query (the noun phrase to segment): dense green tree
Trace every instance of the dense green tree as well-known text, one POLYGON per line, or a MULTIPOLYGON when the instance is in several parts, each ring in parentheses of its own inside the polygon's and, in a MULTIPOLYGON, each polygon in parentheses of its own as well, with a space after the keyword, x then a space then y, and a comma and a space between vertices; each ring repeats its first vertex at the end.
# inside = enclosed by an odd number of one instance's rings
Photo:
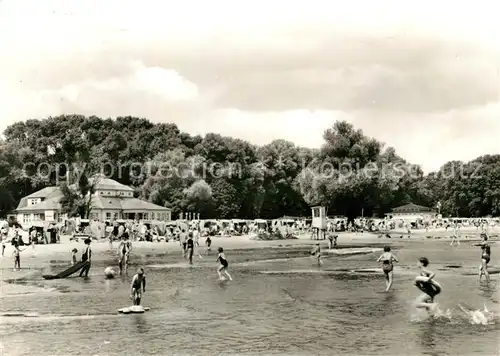
POLYGON ((136 189, 137 196, 172 209, 174 218, 181 212, 201 213, 203 218, 275 218, 285 215, 310 215, 310 205, 326 205, 329 214, 345 215, 349 217, 382 215, 394 207, 411 202, 433 207, 439 202, 443 215, 473 216, 500 215, 500 155, 486 155, 469 162, 448 161, 439 171, 424 175, 421 169, 398 156, 395 150, 368 136, 347 122, 336 122, 324 132, 322 149, 307 149, 279 139, 259 148, 243 140, 210 133, 203 137, 181 132, 175 124, 154 124, 146 119, 128 116, 114 119, 73 115, 64 115, 40 120, 33 119, 11 125, 4 131, 4 140, 0 142, 0 213, 4 216, 15 208, 21 198, 48 185, 61 184, 64 192, 63 202, 66 211, 72 215, 89 216, 92 201, 84 199, 93 188, 89 178, 98 172, 136 189))

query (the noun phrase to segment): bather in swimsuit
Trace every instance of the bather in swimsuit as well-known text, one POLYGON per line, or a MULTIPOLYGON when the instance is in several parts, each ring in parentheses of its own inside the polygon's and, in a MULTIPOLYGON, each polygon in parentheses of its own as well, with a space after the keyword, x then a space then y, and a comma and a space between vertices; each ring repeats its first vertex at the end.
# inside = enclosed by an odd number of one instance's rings
POLYGON ((482 254, 481 258, 486 261, 485 262, 487 265, 490 261, 491 255, 491 249, 489 245, 488 244, 484 244, 481 248, 482 250, 482 254))
POLYGON ((392 262, 388 260, 384 260, 383 263, 382 268, 384 273, 388 274, 389 273, 392 271, 393 271, 393 266, 392 262))
MULTIPOLYGON (((433 283, 431 281, 429 282, 416 282, 415 284, 423 293, 427 294, 430 298, 431 304, 434 300, 434 297, 440 293, 441 292, 441 288, 437 285, 433 283)), ((429 275, 424 273, 420 274, 425 277, 429 277, 429 275)))

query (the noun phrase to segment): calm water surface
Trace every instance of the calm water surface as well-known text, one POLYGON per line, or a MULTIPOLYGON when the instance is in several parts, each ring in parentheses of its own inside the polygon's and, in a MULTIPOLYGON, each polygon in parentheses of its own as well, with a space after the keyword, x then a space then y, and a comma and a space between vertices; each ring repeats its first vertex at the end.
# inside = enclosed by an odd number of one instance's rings
POLYGON ((191 355, 246 354, 269 355, 276 354, 299 355, 498 355, 499 321, 491 325, 473 325, 459 309, 458 303, 473 309, 482 309, 484 304, 493 311, 499 311, 498 275, 493 276, 491 284, 479 284, 476 277, 462 274, 477 270, 479 251, 468 246, 453 249, 446 243, 396 243, 394 250, 402 262, 395 272, 394 291, 383 294, 384 282, 382 275, 371 273, 348 273, 341 270, 378 267, 375 262, 380 253, 325 258, 322 270, 332 273, 319 273, 308 253, 308 247, 226 251, 234 281, 221 284, 217 279, 214 255, 196 261, 196 267, 188 268, 178 253, 133 256, 131 272, 139 265, 145 266, 148 286, 142 302, 152 310, 142 315, 117 315, 116 310, 131 304, 128 298, 130 277, 104 281, 102 270, 116 258, 109 253, 109 261, 95 262, 89 279, 71 278, 46 282, 39 274, 22 283, 45 288, 41 292, 1 297, 0 336, 4 355, 191 355), (419 322, 411 321, 415 311, 410 305, 420 292, 412 284, 416 271, 416 259, 425 254, 431 261, 431 268, 437 272, 436 278, 443 286, 443 292, 437 299, 441 311, 449 310, 451 318, 431 319, 419 322), (18 312, 35 317, 4 316, 18 312), (450 264, 462 266, 458 268, 445 267, 450 264))

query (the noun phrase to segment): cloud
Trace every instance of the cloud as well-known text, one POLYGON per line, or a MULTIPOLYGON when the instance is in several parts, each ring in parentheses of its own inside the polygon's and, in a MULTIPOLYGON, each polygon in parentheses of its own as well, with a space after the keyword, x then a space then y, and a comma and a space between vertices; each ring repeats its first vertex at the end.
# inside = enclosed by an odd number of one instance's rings
POLYGON ((44 1, 4 0, 0 5, 0 110, 2 130, 14 121, 70 113, 104 116, 134 115, 148 118, 155 122, 176 122, 181 129, 193 133, 219 132, 263 144, 275 138, 284 138, 305 146, 318 147, 322 144, 322 132, 336 120, 347 120, 396 149, 407 159, 431 171, 450 159, 470 159, 482 154, 499 152, 497 141, 500 111, 500 24, 496 18, 499 5, 492 3, 489 7, 457 3, 424 1, 413 4, 387 0, 374 2, 354 1, 345 4, 315 0, 290 2, 285 8, 280 1, 185 1, 180 3, 145 0, 140 3, 128 0, 99 2, 92 0, 48 0, 44 1))

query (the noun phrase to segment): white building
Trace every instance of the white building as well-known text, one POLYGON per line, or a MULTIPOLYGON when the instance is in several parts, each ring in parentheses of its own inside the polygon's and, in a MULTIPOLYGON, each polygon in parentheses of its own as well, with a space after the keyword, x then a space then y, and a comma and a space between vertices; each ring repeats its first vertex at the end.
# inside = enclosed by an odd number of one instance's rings
MULTIPOLYGON (((109 221, 120 219, 136 219, 146 221, 156 220, 161 221, 171 221, 171 209, 154 204, 133 197, 133 189, 108 178, 98 177, 95 186, 95 192, 91 199, 91 205, 90 220, 109 221)), ((17 221, 24 225, 31 225, 35 222, 63 222, 67 217, 62 211, 60 201, 63 195, 59 187, 55 186, 44 188, 37 192, 22 198, 16 210, 17 221)))
POLYGON ((398 219, 408 221, 426 220, 433 219, 437 217, 437 213, 432 209, 427 207, 414 204, 410 203, 393 209, 391 213, 385 214, 391 219, 398 219))

